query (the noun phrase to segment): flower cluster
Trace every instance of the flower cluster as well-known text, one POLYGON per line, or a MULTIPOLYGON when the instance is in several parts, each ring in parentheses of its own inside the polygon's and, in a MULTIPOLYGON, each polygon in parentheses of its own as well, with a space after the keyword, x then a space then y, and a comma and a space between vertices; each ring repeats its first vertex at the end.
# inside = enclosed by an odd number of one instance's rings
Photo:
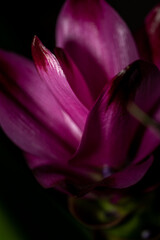
POLYGON ((129 108, 132 104, 136 106, 156 121, 160 121, 160 61, 160 41, 159 37, 160 21, 160 6, 156 6, 146 18, 144 26, 145 37, 141 31, 137 39, 137 46, 127 26, 115 10, 104 0, 66 0, 57 20, 56 33, 56 47, 53 54, 44 46, 38 38, 34 37, 32 48, 33 62, 19 55, 1 50, 0 55, 0 123, 2 128, 11 140, 23 150, 28 165, 41 185, 46 188, 55 188, 68 194, 85 194, 99 187, 114 189, 128 188, 141 180, 156 160, 155 153, 160 145, 160 140, 158 135, 139 121, 130 113, 129 108))

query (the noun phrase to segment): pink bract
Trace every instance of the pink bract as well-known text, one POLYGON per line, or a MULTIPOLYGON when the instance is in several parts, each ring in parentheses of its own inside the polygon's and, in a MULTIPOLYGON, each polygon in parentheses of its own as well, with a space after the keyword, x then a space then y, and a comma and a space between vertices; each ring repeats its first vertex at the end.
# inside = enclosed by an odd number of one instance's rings
POLYGON ((67 0, 61 11, 57 22, 56 33, 57 46, 53 55, 41 42, 38 37, 34 37, 32 45, 32 52, 34 63, 21 56, 1 50, 0 55, 0 123, 2 128, 11 140, 23 150, 28 165, 32 170, 36 178, 43 187, 50 188, 55 188, 68 194, 83 195, 101 186, 112 189, 118 189, 127 188, 139 182, 144 176, 155 161, 155 152, 160 144, 160 139, 151 129, 146 127, 130 114, 128 110, 129 103, 133 103, 155 120, 160 122, 160 72, 154 63, 159 67, 159 51, 156 52, 159 42, 157 31, 157 21, 153 32, 153 24, 155 17, 155 9, 146 19, 146 28, 149 35, 149 40, 153 53, 153 63, 148 62, 140 59, 134 40, 127 26, 114 9, 103 0, 67 0))

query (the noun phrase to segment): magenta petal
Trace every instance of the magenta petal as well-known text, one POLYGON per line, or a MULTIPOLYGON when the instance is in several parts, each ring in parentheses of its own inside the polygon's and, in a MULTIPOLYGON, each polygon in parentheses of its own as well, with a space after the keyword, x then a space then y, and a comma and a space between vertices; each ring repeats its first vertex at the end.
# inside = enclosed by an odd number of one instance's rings
POLYGON ((147 61, 153 62, 152 61, 152 57, 151 50, 148 37, 145 29, 145 28, 144 24, 134 35, 135 40, 137 47, 140 57, 140 59, 147 61))
POLYGON ((106 82, 111 80, 116 74, 129 64, 138 58, 138 56, 134 41, 128 28, 124 22, 113 8, 103 0, 94 1, 88 0, 68 0, 63 7, 58 19, 56 35, 57 42, 57 46, 66 49, 82 73, 86 80, 88 86, 94 99, 96 99, 106 82))
POLYGON ((105 186, 113 188, 126 188, 131 186, 135 184, 141 180, 148 170, 152 164, 154 159, 153 160, 153 156, 152 156, 150 157, 149 157, 140 163, 138 164, 132 164, 128 166, 128 167, 121 171, 116 173, 109 177, 104 180, 103 183, 105 186))
POLYGON ((160 4, 158 4, 148 15, 145 21, 145 26, 146 32, 148 36, 149 41, 152 53, 152 57, 153 61, 157 66, 160 70, 160 33, 159 35, 160 29, 160 4))
POLYGON ((93 101, 88 88, 84 79, 82 75, 74 63, 71 58, 67 53, 67 52, 59 48, 56 48, 54 52, 64 72, 70 86, 78 98, 86 107, 90 109, 93 105, 93 101))
MULTIPOLYGON (((56 169, 54 173, 53 171, 52 174, 35 174, 35 176, 38 182, 45 188, 50 188, 54 186, 59 184, 60 182, 64 181, 65 177, 65 176, 61 174, 56 172, 56 169)), ((45 166, 50 165, 53 163, 55 164, 56 160, 47 158, 39 157, 29 154, 25 154, 25 157, 27 161, 27 163, 32 171, 34 172, 35 169, 42 165, 44 166, 44 170, 45 168, 45 166)))
MULTIPOLYGON (((143 138, 140 138, 139 136, 139 146, 135 155, 134 164, 135 162, 135 164, 139 162, 148 155, 152 154, 154 149, 156 149, 160 144, 160 139, 159 135, 156 131, 151 128, 147 127, 149 128, 141 131, 143 131, 143 138)), ((158 122, 160 122, 160 103, 155 106, 155 110, 154 108, 151 114, 153 119, 157 121, 158 122)), ((138 138, 137 141, 138 143, 138 138)))
POLYGON ((42 79, 47 85, 54 97, 58 102, 63 110, 64 117, 66 120, 66 122, 70 122, 70 123, 72 127, 72 131, 75 132, 75 135, 79 136, 79 140, 81 138, 81 134, 83 130, 86 118, 88 111, 86 107, 81 103, 72 90, 60 65, 60 64, 56 58, 49 50, 45 48, 37 37, 35 37, 33 41, 32 48, 32 52, 35 63, 40 75, 42 79))
MULTIPOLYGON (((139 158, 138 162, 142 160, 138 154, 142 142, 147 140, 147 144, 150 145, 149 150, 144 148, 140 155, 143 155, 143 159, 148 157, 159 145, 159 140, 153 133, 150 139, 146 133, 149 130, 143 126, 138 120, 131 116, 127 109, 129 103, 133 101, 136 104, 144 111, 151 114, 151 116, 155 116, 155 112, 159 113, 160 107, 160 72, 154 65, 141 61, 137 61, 131 65, 120 73, 113 81, 110 87, 102 93, 88 117, 85 128, 80 147, 75 156, 72 160, 72 164, 85 166, 89 168, 94 166, 102 170, 102 174, 109 175, 111 170, 106 174, 106 167, 116 169, 123 168, 135 160, 135 158, 139 158)), ((157 120, 160 120, 160 115, 157 114, 157 120)))
POLYGON ((0 94, 0 124, 7 135, 23 150, 37 156, 53 158, 58 160, 62 159, 65 161, 71 156, 76 149, 79 142, 79 138, 72 130, 72 126, 70 122, 66 120, 66 117, 59 104, 55 99, 44 82, 40 78, 32 62, 17 55, 9 53, 0 50, 0 83, 1 87, 0 94))
POLYGON ((77 195, 83 195, 87 193, 91 189, 93 189, 93 184, 95 183, 88 173, 89 172, 84 169, 75 168, 72 166, 68 165, 68 163, 64 161, 62 165, 60 161, 56 161, 55 159, 39 157, 29 154, 25 154, 25 157, 29 166, 38 182, 44 187, 47 188, 54 188, 68 194, 77 195))

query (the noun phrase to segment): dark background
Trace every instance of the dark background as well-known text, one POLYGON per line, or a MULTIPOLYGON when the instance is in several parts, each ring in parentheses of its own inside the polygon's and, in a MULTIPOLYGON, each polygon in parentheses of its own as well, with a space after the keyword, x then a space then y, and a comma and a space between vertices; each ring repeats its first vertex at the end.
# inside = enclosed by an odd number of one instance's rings
MULTIPOLYGON (((3 3, 3 8, 1 8, 0 17, 0 26, 5 34, 1 36, 1 47, 8 48, 19 51, 25 55, 31 57, 30 48, 31 43, 34 35, 37 35, 41 40, 48 48, 52 50, 54 46, 54 30, 57 17, 60 10, 62 6, 65 1, 60 0, 54 1, 45 0, 44 2, 34 2, 34 1, 29 4, 29 2, 21 2, 16 4, 16 2, 10 4, 5 6, 5 3, 3 3), (18 47, 16 43, 18 41, 19 45, 18 47), (7 41, 6 36, 9 36, 7 41)), ((109 3, 118 11, 121 16, 127 23, 130 28, 133 32, 141 26, 146 15, 153 6, 160 2, 159 0, 134 0, 130 1, 126 0, 108 0, 108 4, 109 3)))
MULTIPOLYGON (((23 237, 19 239, 33 240, 68 239, 88 239, 90 235, 86 235, 88 232, 83 231, 81 226, 71 217, 67 210, 67 202, 65 196, 52 190, 45 190, 36 182, 31 172, 26 165, 20 150, 11 143, 1 130, 0 135, 0 206, 4 211, 6 216, 9 216, 9 220, 13 226, 21 232, 23 237)), ((41 39, 45 46, 52 50, 55 44, 54 37, 54 30, 57 16, 64 1, 39 1, 37 5, 29 2, 23 2, 11 4, 8 3, 1 8, 0 21, 0 48, 13 51, 21 54, 27 57, 31 58, 31 53, 30 49, 33 36, 36 35, 41 39)), ((135 32, 143 23, 144 18, 152 7, 160 1, 154 0, 147 1, 145 0, 135 0, 131 1, 125 0, 110 0, 109 2, 120 14, 122 18, 126 21, 132 32, 135 32)), ((12 238, 4 238, 0 236, 0 240, 12 240, 12 238)))

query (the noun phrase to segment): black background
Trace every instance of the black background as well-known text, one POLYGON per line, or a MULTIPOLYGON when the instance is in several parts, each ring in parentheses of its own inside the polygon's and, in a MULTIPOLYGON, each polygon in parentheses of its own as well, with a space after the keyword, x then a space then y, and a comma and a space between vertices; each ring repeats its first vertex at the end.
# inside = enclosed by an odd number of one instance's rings
MULTIPOLYGON (((11 36, 11 32, 13 35, 13 39, 6 42, 5 36, 2 36, 1 43, 4 38, 5 39, 1 47, 7 48, 14 49, 16 45, 15 42, 18 41, 19 43, 19 49, 17 46, 17 50, 27 56, 31 57, 30 48, 31 43, 34 35, 37 35, 41 40, 48 48, 52 50, 55 44, 54 39, 54 30, 57 17, 60 10, 62 6, 65 1, 60 0, 58 1, 47 1, 41 2, 34 2, 34 1, 29 4, 28 2, 13 3, 6 6, 4 5, 1 10, 0 19, 0 26, 4 24, 7 28, 5 34, 11 36)), ((136 31, 142 24, 145 17, 151 8, 157 4, 160 0, 134 0, 130 1, 124 0, 108 0, 108 3, 112 6, 118 11, 121 16, 127 23, 132 32, 136 31)))
MULTIPOLYGON (((0 202, 3 207, 17 227, 22 230, 24 238, 33 240, 42 239, 46 240, 55 239, 86 239, 81 227, 76 222, 69 214, 67 210, 67 202, 65 196, 52 190, 44 190, 35 180, 32 174, 26 165, 20 150, 9 141, 2 131, 0 133, 0 202)), ((5 5, 1 7, 0 22, 0 31, 1 35, 0 42, 0 48, 13 51, 21 54, 27 57, 31 58, 31 51, 30 49, 33 36, 36 35, 41 39, 45 46, 52 50, 55 44, 54 37, 54 30, 57 16, 64 1, 40 1, 36 4, 27 2, 23 2, 5 5)), ((160 1, 153 0, 148 1, 142 0, 134 0, 130 1, 126 0, 110 0, 109 2, 120 14, 122 18, 126 21, 132 32, 136 31, 143 23, 144 18, 152 7, 160 1)))

